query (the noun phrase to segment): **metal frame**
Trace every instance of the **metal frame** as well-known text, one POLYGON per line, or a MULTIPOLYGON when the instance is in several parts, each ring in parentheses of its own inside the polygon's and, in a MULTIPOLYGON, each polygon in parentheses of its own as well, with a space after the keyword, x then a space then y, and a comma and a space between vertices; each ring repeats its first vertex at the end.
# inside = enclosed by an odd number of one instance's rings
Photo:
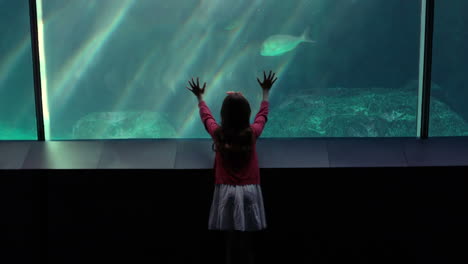
POLYGON ((36 0, 29 0, 30 22, 32 55, 33 69, 34 86, 35 98, 36 119, 37 129, 37 133, 38 141, 45 141, 44 121, 43 116, 42 94, 41 85, 40 65, 39 50, 38 34, 37 15, 37 9, 36 0))
POLYGON ((421 28, 420 61, 420 84, 418 94, 418 132, 417 130, 418 136, 422 139, 427 139, 429 135, 430 98, 432 66, 432 46, 433 38, 434 16, 434 0, 422 0, 421 17, 421 28))
MULTIPOLYGON (((434 0, 422 0, 421 27, 421 34, 425 34, 421 38, 421 49, 425 49, 420 51, 421 56, 420 61, 420 76, 422 80, 422 84, 419 88, 418 118, 417 125, 418 129, 417 133, 420 138, 424 139, 428 138, 429 125, 430 103, 431 74, 432 64, 432 45, 433 35, 434 13, 434 0)), ((34 81, 35 101, 36 115, 37 131, 38 141, 45 141, 45 136, 43 112, 41 84, 38 32, 37 17, 37 7, 36 0, 29 0, 31 39, 34 81)))

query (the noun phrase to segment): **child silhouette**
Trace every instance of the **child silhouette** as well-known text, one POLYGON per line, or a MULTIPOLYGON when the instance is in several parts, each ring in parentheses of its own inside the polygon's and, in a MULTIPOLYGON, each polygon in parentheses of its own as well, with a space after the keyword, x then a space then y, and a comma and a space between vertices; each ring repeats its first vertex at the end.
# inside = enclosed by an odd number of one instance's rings
MULTIPOLYGON (((276 80, 275 74, 270 71, 267 77, 264 71, 264 81, 257 80, 263 90, 263 98, 259 111, 255 117, 254 122, 250 124, 251 109, 248 100, 239 92, 228 92, 223 102, 221 112, 221 126, 217 123, 203 99, 206 82, 201 89, 198 77, 195 83, 193 78, 189 82, 191 89, 187 87, 197 98, 199 102, 200 117, 207 131, 213 139, 212 149, 216 152, 214 165, 215 179, 215 188, 209 218, 208 229, 226 231, 227 239, 227 260, 229 264, 232 259, 232 253, 235 240, 248 250, 252 250, 250 234, 243 231, 258 231, 266 228, 266 222, 260 180, 258 161, 256 149, 256 140, 261 134, 267 121, 269 103, 268 98, 270 89, 276 80)), ((253 254, 247 254, 249 259, 242 263, 252 262, 253 254)))

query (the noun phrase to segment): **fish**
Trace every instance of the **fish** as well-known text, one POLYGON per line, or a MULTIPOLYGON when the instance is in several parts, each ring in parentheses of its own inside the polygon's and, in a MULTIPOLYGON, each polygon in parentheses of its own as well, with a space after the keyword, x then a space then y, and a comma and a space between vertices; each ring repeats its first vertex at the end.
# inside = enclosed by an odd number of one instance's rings
POLYGON ((236 20, 235 20, 231 22, 231 23, 224 27, 224 30, 229 31, 236 31, 242 27, 244 26, 244 21, 243 21, 240 19, 236 20))
POLYGON ((299 44, 304 42, 311 43, 315 43, 316 41, 309 39, 307 35, 308 35, 308 27, 301 36, 285 35, 273 35, 267 38, 262 44, 260 54, 263 56, 278 56, 290 51, 296 48, 299 44))

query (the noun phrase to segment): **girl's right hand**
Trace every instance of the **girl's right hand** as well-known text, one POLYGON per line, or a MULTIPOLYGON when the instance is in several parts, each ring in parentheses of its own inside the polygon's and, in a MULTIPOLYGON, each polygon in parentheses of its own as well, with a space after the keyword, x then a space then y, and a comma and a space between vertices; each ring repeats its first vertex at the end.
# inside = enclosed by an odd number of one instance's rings
POLYGON ((272 86, 277 79, 278 78, 273 78, 275 77, 275 73, 272 74, 272 71, 270 70, 268 77, 266 75, 264 70, 263 74, 264 72, 264 81, 262 82, 257 78, 258 83, 259 83, 262 88, 263 91, 269 91, 272 86))

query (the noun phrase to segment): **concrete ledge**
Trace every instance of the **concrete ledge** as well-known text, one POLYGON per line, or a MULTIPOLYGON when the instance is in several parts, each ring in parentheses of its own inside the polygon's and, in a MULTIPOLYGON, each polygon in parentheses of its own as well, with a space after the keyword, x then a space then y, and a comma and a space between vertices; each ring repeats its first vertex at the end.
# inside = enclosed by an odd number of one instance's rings
MULTIPOLYGON (((212 169, 214 160, 214 153, 211 149, 212 139, 139 139, 137 140, 114 140, 40 141, 0 141, 0 169, 6 170, 29 169, 68 169, 72 170, 79 169, 212 169)), ((409 167, 432 166, 468 166, 468 137, 448 137, 444 138, 419 139, 415 138, 277 138, 259 139, 257 146, 260 168, 327 168, 350 167, 409 167)))

